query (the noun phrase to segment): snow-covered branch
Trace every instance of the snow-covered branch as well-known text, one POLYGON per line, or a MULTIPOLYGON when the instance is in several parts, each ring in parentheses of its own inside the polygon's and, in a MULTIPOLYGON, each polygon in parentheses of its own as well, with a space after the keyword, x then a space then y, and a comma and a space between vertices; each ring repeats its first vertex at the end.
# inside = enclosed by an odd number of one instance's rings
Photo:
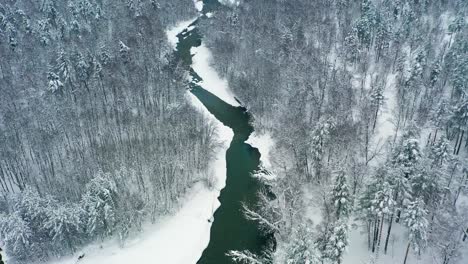
POLYGON ((232 250, 234 251, 229 251, 227 254, 227 256, 231 257, 234 261, 246 264, 260 264, 264 263, 259 259, 259 257, 249 251, 246 250, 242 251, 238 251, 232 250))

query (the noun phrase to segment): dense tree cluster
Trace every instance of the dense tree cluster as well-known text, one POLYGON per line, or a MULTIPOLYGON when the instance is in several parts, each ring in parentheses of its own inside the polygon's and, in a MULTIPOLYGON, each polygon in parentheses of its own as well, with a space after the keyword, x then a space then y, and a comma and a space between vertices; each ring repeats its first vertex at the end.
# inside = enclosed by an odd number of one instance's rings
POLYGON ((189 105, 184 95, 186 85, 164 31, 179 21, 192 17, 196 14, 191 0, 164 1, 153 0, 123 1, 72 0, 66 1, 53 0, 35 1, 20 0, 0 2, 0 146, 1 237, 11 261, 30 263, 35 260, 66 254, 91 241, 111 236, 119 237, 123 241, 130 231, 139 229, 144 219, 152 219, 173 209, 179 196, 196 181, 208 179, 207 166, 216 143, 216 132, 211 124, 189 105))
POLYGON ((357 0, 312 1, 300 0, 242 1, 239 6, 224 8, 215 13, 213 20, 201 24, 205 40, 213 51, 217 69, 228 79, 233 90, 254 115, 257 132, 270 132, 277 146, 270 154, 277 179, 271 183, 278 199, 266 203, 260 212, 266 218, 256 217, 272 224, 279 243, 276 258, 278 263, 313 263, 317 257, 324 263, 340 263, 348 243, 348 233, 351 220, 365 230, 370 253, 378 257, 381 250, 386 255, 395 222, 407 231, 408 252, 415 250, 416 255, 423 255, 427 247, 431 247, 435 258, 443 264, 452 263, 457 259, 468 217, 458 201, 460 196, 466 196, 468 139, 466 135, 468 110, 467 67, 468 28, 465 20, 468 13, 467 1, 357 0), (318 205, 321 211, 322 220, 315 229, 298 237, 297 233, 310 217, 310 211, 318 205), (315 196, 315 205, 308 204, 310 196, 315 196))

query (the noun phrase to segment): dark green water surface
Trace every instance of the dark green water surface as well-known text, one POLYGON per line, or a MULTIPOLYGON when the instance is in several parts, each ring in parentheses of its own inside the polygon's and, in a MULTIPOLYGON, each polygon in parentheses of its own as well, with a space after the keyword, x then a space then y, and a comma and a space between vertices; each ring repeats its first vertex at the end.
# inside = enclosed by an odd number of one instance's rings
MULTIPOLYGON (((214 214, 214 221, 211 229, 210 242, 197 264, 224 264, 235 263, 225 254, 232 250, 248 250, 253 253, 261 255, 274 240, 273 235, 262 232, 258 223, 246 219, 242 210, 242 203, 254 209, 257 205, 258 199, 257 195, 261 188, 265 187, 260 181, 252 176, 253 172, 259 169, 260 152, 245 142, 254 130, 251 124, 252 117, 244 107, 235 107, 226 103, 197 84, 202 79, 190 67, 192 60, 189 49, 200 45, 202 41, 202 36, 196 28, 190 31, 185 30, 178 35, 179 41, 176 54, 189 71, 193 79, 189 85, 190 90, 217 119, 233 130, 234 136, 226 153, 227 173, 226 187, 221 192, 219 198, 221 205, 214 214)), ((220 6, 216 0, 206 0, 203 12, 215 12, 220 6)), ((203 15, 191 25, 196 25, 200 19, 208 19, 203 15)))

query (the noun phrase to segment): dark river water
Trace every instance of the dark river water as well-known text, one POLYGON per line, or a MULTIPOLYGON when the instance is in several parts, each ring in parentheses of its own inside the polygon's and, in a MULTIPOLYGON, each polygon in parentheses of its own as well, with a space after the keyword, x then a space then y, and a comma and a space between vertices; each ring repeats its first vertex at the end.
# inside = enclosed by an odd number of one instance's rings
MULTIPOLYGON (((185 30, 178 35, 179 41, 176 52, 177 56, 188 69, 194 80, 190 84, 190 90, 217 119, 233 130, 234 136, 226 153, 227 175, 226 187, 221 192, 219 198, 221 205, 214 214, 214 221, 212 225, 209 244, 197 264, 224 264, 235 263, 231 258, 225 255, 231 250, 248 250, 253 253, 261 255, 274 241, 273 235, 263 232, 257 222, 246 219, 242 210, 242 204, 245 204, 251 208, 255 208, 258 203, 258 192, 264 187, 262 183, 252 175, 259 167, 260 152, 245 142, 254 130, 251 124, 252 115, 243 107, 235 107, 226 103, 211 93, 205 90, 196 83, 200 78, 190 67, 192 60, 190 53, 190 48, 202 45, 202 36, 196 26, 200 19, 210 19, 202 16, 192 24, 196 28, 190 31, 185 30)), ((216 0, 206 0, 203 12, 212 12, 221 7, 216 0)))

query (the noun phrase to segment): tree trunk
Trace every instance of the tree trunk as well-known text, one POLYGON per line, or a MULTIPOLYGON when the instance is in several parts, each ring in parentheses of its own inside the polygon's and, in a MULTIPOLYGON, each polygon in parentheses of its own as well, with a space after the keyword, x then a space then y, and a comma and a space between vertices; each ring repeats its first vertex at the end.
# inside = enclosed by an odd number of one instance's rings
POLYGON ((367 226, 367 230, 368 232, 367 231, 368 236, 367 234, 368 244, 368 249, 371 249, 371 221, 368 221, 367 226))
POLYGON ((387 234, 384 248, 384 254, 386 254, 388 249, 388 244, 391 232, 393 222, 394 214, 395 213, 392 213, 390 218, 389 225, 387 230, 387 234))
POLYGON ((453 152, 453 155, 457 154, 456 153, 457 148, 460 136, 460 129, 456 134, 456 140, 453 152))
POLYGON ((372 247, 372 252, 374 253, 376 248, 377 242, 379 235, 379 222, 380 220, 377 216, 376 218, 374 228, 374 233, 372 247))
POLYGON ((378 116, 378 114, 380 102, 378 102, 375 113, 375 116, 373 124, 372 132, 374 133, 375 129, 378 116))
POLYGON ((383 213, 380 225, 380 227, 378 241, 378 245, 379 247, 381 242, 382 232, 383 228, 384 220, 385 215, 383 213))
POLYGON ((409 241, 407 247, 404 260, 403 264, 406 264, 408 255, 410 249, 411 241, 409 241))
POLYGON ((458 146, 456 153, 456 155, 458 155, 462 144, 462 142, 464 135, 465 131, 463 130, 462 130, 458 146))

